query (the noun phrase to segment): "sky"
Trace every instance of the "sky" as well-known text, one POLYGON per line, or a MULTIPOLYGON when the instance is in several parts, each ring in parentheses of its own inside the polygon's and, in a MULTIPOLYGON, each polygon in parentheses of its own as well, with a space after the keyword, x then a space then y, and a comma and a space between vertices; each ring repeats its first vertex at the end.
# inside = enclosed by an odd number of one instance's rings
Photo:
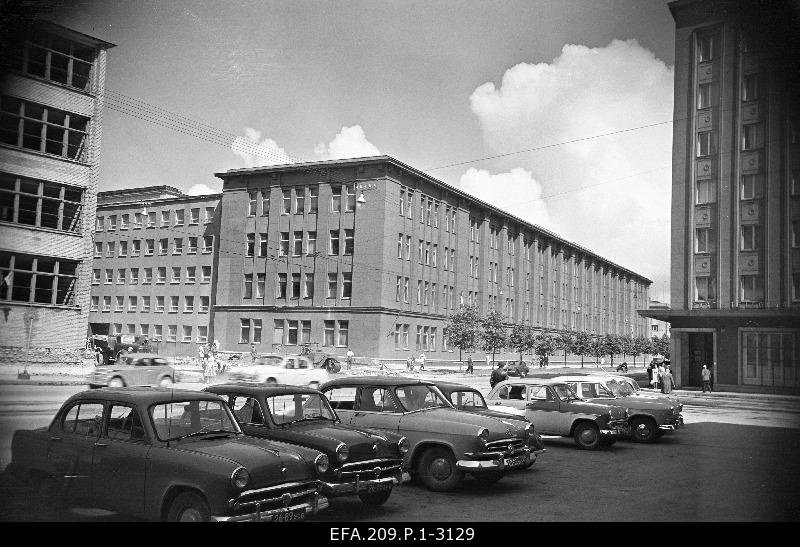
POLYGON ((100 167, 102 191, 167 183, 191 194, 221 190, 221 182, 213 173, 246 166, 387 154, 653 280, 650 297, 664 299, 668 295, 672 118, 673 102, 674 24, 665 0, 339 1, 211 0, 86 0, 62 3, 49 17, 54 21, 116 44, 109 52, 106 79, 108 106, 104 114, 100 167))

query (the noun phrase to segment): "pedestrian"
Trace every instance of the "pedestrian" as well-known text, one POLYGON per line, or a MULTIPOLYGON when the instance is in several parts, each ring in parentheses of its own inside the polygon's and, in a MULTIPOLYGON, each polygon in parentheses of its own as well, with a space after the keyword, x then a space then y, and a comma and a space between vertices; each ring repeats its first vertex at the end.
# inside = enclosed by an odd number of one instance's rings
POLYGON ((411 358, 409 355, 406 360, 406 366, 407 370, 411 370, 411 358))
POLYGON ((654 365, 652 369, 650 384, 653 389, 658 389, 659 369, 654 365))
POLYGON ((425 356, 424 352, 421 352, 420 357, 419 355, 420 370, 425 370, 425 368, 424 368, 426 356, 425 356))
POLYGON ((415 368, 416 360, 413 354, 409 356, 410 364, 409 370, 413 372, 415 368))
POLYGON ((669 368, 665 367, 663 374, 661 378, 661 389, 662 393, 667 394, 671 393, 674 386, 674 380, 669 368))
POLYGON ((702 390, 704 393, 708 390, 711 393, 711 387, 710 383, 711 375, 710 371, 705 364, 704 366, 703 364, 701 372, 702 386, 702 390))
POLYGON ((251 344, 251 361, 254 365, 258 356, 255 344, 251 344))
POLYGON ((713 364, 709 364, 708 367, 710 378, 710 390, 713 391, 714 385, 714 383, 713 364))
POLYGON ((346 367, 349 371, 350 370, 353 363, 354 353, 349 347, 346 354, 346 367))
POLYGON ((658 364, 657 373, 657 380, 656 389, 661 389, 661 390, 663 394, 663 376, 665 372, 665 367, 663 363, 658 364))
POLYGON ((505 363, 500 362, 496 368, 492 372, 490 378, 490 387, 493 388, 496 384, 505 380, 509 377, 505 369, 505 363))
POLYGON ((474 374, 473 364, 473 360, 471 355, 468 355, 466 373, 470 374, 474 374))
POLYGON ((646 370, 648 377, 648 385, 652 385, 653 370, 654 366, 652 361, 651 361, 648 366, 646 370))
POLYGON ((485 359, 487 368, 492 368, 490 357, 487 353, 485 356, 485 359))

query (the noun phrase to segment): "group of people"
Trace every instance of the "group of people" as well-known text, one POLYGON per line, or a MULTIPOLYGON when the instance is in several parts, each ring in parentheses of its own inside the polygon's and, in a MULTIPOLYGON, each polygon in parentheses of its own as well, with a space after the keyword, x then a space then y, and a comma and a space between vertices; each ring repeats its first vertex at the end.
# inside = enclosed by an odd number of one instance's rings
POLYGON ((217 355, 219 347, 219 343, 215 340, 214 342, 210 342, 207 344, 200 344, 198 347, 198 358, 203 371, 203 382, 206 383, 210 382, 217 374, 223 371, 223 364, 217 360, 217 355))
POLYGON ((417 359, 412 353, 407 359, 406 364, 407 370, 412 371, 414 370, 417 363, 419 363, 419 370, 425 370, 425 363, 426 357, 423 351, 417 359))
POLYGON ((675 381, 670 369, 669 365, 663 362, 657 363, 652 360, 647 370, 650 386, 655 389, 660 389, 661 393, 670 394, 675 386, 675 381))

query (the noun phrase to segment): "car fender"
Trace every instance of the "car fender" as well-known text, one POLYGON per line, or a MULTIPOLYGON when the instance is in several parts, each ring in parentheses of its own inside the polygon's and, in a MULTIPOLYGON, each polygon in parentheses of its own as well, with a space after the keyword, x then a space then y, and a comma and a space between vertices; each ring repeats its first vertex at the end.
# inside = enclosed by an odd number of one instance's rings
POLYGON ((412 443, 411 448, 404 458, 403 467, 407 469, 415 470, 417 464, 421 456, 428 448, 439 447, 449 449, 454 455, 457 460, 463 456, 455 448, 451 442, 442 438, 426 437, 412 443))

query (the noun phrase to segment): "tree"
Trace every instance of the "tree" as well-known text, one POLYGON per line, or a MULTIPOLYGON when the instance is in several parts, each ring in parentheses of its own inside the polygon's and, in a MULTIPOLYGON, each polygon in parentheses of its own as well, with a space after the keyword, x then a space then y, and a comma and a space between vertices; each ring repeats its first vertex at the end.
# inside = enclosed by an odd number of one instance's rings
POLYGON ((581 369, 584 365, 584 355, 591 353, 592 349, 592 336, 585 332, 577 332, 573 342, 573 352, 581 356, 581 369))
POLYGON ((604 336, 600 335, 592 336, 591 347, 591 351, 595 358, 596 364, 599 364, 602 355, 604 355, 607 353, 607 349, 606 340, 604 336))
POLYGON ((559 348, 556 340, 551 334, 544 333, 535 336, 535 345, 534 345, 536 353, 541 356, 547 361, 550 355, 554 353, 559 348))
POLYGON ((636 362, 636 357, 644 353, 647 353, 650 347, 650 340, 642 336, 640 336, 632 339, 631 344, 629 348, 629 353, 633 356, 634 360, 633 363, 635 368, 636 362))
POLYGON ((493 361, 497 351, 505 347, 508 342, 508 333, 504 324, 502 314, 496 310, 492 310, 481 320, 482 332, 481 338, 483 350, 487 352, 491 352, 493 361))
POLYGON ((523 358, 523 353, 532 349, 535 343, 535 339, 532 327, 524 324, 515 324, 512 330, 509 339, 509 343, 520 353, 520 362, 523 358))
POLYGON ((629 334, 625 334, 623 335, 619 335, 618 337, 620 345, 620 351, 623 357, 623 361, 625 361, 625 357, 630 354, 632 355, 634 341, 633 337, 629 334))
POLYGON ((462 305, 459 310, 448 318, 447 331, 450 344, 460 349, 459 360, 461 360, 461 350, 473 351, 480 346, 481 338, 481 319, 475 306, 464 306, 462 305))
POLYGON ((564 351, 564 365, 566 368, 567 362, 567 353, 573 351, 574 341, 574 337, 572 333, 565 331, 559 334, 556 338, 558 349, 564 351))
POLYGON ((605 347, 606 351, 610 354, 610 366, 613 367, 614 355, 621 353, 622 349, 622 340, 620 336, 615 334, 606 334, 604 338, 605 338, 605 347))
POLYGON ((668 359, 670 358, 670 338, 665 332, 660 338, 655 336, 652 338, 653 342, 653 352, 659 353, 663 355, 668 359))

